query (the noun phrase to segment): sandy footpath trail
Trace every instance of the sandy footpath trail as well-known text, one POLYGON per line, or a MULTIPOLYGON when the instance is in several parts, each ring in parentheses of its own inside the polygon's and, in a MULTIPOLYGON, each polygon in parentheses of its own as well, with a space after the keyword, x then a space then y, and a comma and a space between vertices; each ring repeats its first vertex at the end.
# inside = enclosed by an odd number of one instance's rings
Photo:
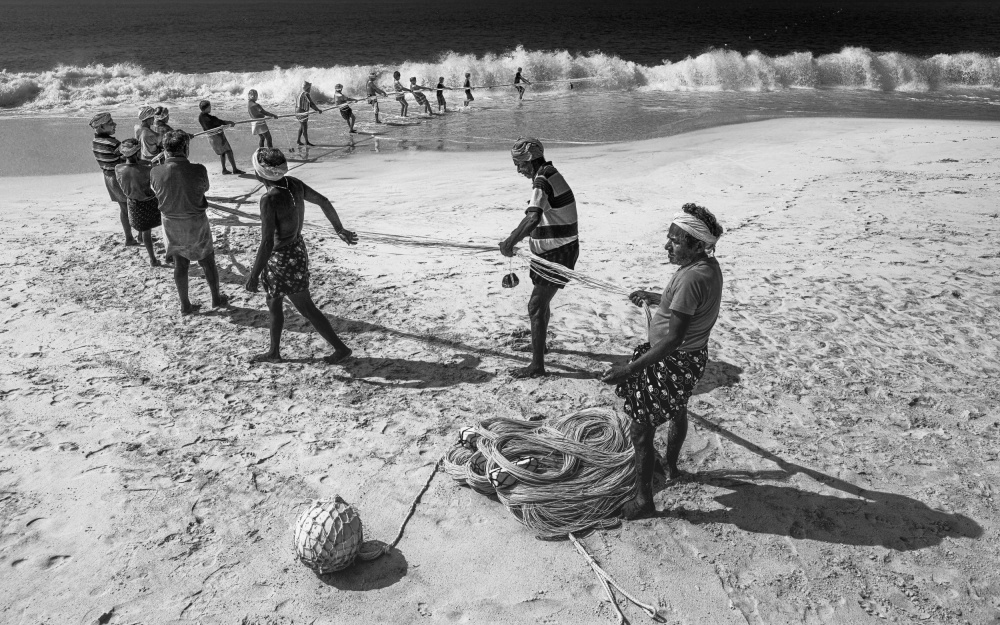
MULTIPOLYGON (((368 538, 391 539, 413 496, 463 425, 492 414, 521 418, 620 403, 594 375, 645 338, 641 312, 616 296, 571 286, 554 300, 549 379, 512 382, 506 371, 528 360, 513 332, 526 328, 527 270, 516 263, 521 287, 501 289, 506 264, 498 254, 456 246, 343 245, 330 229, 306 233, 313 269, 312 293, 357 356, 344 366, 326 366, 319 358, 329 351, 305 320, 288 308, 282 364, 248 366, 247 357, 267 346, 264 298, 241 290, 259 235, 252 221, 212 212, 218 262, 232 308, 180 317, 170 269, 148 267, 142 249, 122 247, 116 213, 97 174, 0 179, 0 623, 230 623, 260 625, 366 623, 615 623, 596 577, 568 542, 540 542, 497 503, 438 474, 396 549, 380 560, 319 578, 293 558, 290 526, 301 503, 338 493, 359 508, 368 538)), ((694 422, 681 463, 694 474, 680 485, 658 485, 658 517, 591 534, 583 540, 598 561, 637 595, 659 605, 666 623, 988 623, 1000 620, 997 517, 1000 353, 1000 128, 973 122, 798 119, 725 127, 645 142, 550 152, 581 203, 581 271, 630 288, 662 288, 672 272, 661 249, 670 217, 687 200, 712 208, 728 231, 717 249, 727 279, 722 313, 711 343, 711 364, 690 405, 694 422)), ((355 155, 297 169, 301 178, 332 198, 348 228, 489 244, 507 235, 520 218, 530 187, 502 153, 416 152, 355 155)), ((253 181, 220 175, 212 161, 212 198, 248 192, 253 181)), ((204 280, 192 269, 192 300, 208 304, 204 280)), ((650 622, 640 611, 627 607, 632 623, 650 622)), ((309 223, 324 225, 319 209, 309 208, 309 223)))

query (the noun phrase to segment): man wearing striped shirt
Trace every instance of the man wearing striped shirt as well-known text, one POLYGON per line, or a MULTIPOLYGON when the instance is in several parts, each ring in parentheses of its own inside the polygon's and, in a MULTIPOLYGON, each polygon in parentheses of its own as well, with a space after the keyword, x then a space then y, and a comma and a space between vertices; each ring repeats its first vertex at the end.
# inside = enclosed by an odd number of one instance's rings
MULTIPOLYGON (((510 150, 517 172, 532 180, 532 196, 524 219, 505 241, 500 244, 500 251, 506 257, 514 256, 514 246, 528 236, 531 253, 551 263, 573 270, 579 255, 579 247, 576 202, 572 191, 562 176, 551 163, 545 160, 542 143, 536 137, 520 138, 510 150)), ((567 279, 554 270, 532 262, 530 276, 534 286, 528 305, 532 342, 532 361, 529 366, 511 371, 514 378, 532 378, 546 375, 544 364, 547 330, 550 318, 550 304, 557 291, 565 286, 567 279)))
POLYGON ((114 136, 117 125, 113 120, 110 113, 104 112, 94 115, 89 124, 94 129, 93 150, 96 160, 102 171, 106 188, 112 201, 117 202, 120 207, 120 219, 125 235, 125 246, 138 246, 139 242, 134 238, 128 220, 127 199, 115 175, 115 166, 125 161, 118 150, 119 142, 114 136))

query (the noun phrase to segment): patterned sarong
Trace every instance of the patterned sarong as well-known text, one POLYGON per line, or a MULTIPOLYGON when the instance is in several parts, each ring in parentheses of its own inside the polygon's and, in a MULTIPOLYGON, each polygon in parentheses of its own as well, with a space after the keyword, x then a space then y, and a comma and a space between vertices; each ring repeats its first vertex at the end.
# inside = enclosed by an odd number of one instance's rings
POLYGON ((127 202, 128 214, 130 225, 136 230, 141 231, 145 231, 161 225, 162 222, 157 199, 155 197, 145 200, 134 200, 130 197, 127 202))
MULTIPOLYGON (((617 385, 615 394, 625 400, 623 409, 633 420, 656 427, 674 418, 681 410, 686 409, 688 399, 703 374, 708 361, 707 347, 693 351, 676 351, 664 359, 649 366, 617 385)), ((634 361, 650 350, 650 343, 644 343, 635 348, 631 361, 634 361)))
POLYGON ((262 278, 262 283, 269 298, 281 297, 298 293, 307 290, 309 286, 308 256, 304 240, 300 235, 293 243, 279 250, 274 250, 267 262, 262 278))

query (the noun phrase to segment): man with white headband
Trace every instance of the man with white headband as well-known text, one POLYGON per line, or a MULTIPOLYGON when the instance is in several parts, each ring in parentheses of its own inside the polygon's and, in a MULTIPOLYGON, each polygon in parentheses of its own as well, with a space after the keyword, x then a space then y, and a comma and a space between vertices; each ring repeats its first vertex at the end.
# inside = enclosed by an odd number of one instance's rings
POLYGON ((286 159, 281 150, 262 148, 253 154, 252 161, 257 177, 268 190, 260 199, 261 240, 252 269, 245 285, 247 292, 258 292, 261 280, 267 294, 267 303, 270 315, 270 350, 251 357, 251 362, 281 362, 280 341, 284 323, 283 305, 285 296, 307 318, 325 340, 334 347, 334 353, 322 359, 329 364, 336 364, 350 357, 352 352, 335 333, 329 321, 314 303, 309 290, 309 266, 307 250, 302 234, 306 201, 319 205, 340 239, 349 245, 357 244, 357 235, 343 227, 336 211, 330 201, 300 180, 286 175, 288 168, 286 159))
MULTIPOLYGON (((507 257, 514 256, 514 246, 528 236, 531 253, 551 263, 573 270, 579 256, 577 213, 575 196, 560 172, 545 158, 541 142, 535 137, 518 138, 511 150, 511 156, 518 173, 532 180, 532 196, 522 221, 506 240, 500 243, 500 252, 507 257)), ((532 361, 529 366, 511 371, 514 378, 533 378, 547 375, 544 365, 547 330, 550 318, 550 304, 555 294, 566 285, 567 279, 532 262, 530 272, 533 288, 528 305, 532 343, 532 361)))
POLYGON ((305 145, 310 146, 314 145, 309 141, 308 130, 308 125, 310 113, 310 109, 318 114, 322 114, 322 110, 318 108, 312 99, 311 92, 311 83, 308 81, 304 81, 301 91, 296 100, 296 119, 300 125, 298 131, 296 143, 301 146, 304 140, 305 145))
POLYGON ((259 147, 273 147, 272 142, 272 137, 265 119, 269 117, 276 119, 279 117, 275 114, 267 111, 257 102, 258 96, 258 92, 254 89, 250 89, 247 94, 248 100, 248 115, 253 119, 259 119, 263 121, 255 121, 251 123, 251 134, 258 136, 259 147))
POLYGON ((662 293, 638 290, 630 294, 630 300, 636 305, 658 306, 648 325, 648 341, 636 347, 629 362, 612 366, 602 377, 603 382, 616 385, 615 393, 624 400, 624 410, 631 419, 630 436, 635 451, 635 464, 638 480, 636 497, 622 508, 622 517, 629 519, 641 518, 655 513, 652 489, 653 473, 662 468, 655 453, 654 438, 656 427, 667 422, 666 472, 669 480, 682 476, 677 464, 688 426, 687 403, 708 362, 707 347, 710 333, 719 315, 723 283, 721 268, 714 256, 715 243, 724 231, 712 213, 703 207, 689 203, 672 219, 665 248, 670 262, 679 266, 662 293))

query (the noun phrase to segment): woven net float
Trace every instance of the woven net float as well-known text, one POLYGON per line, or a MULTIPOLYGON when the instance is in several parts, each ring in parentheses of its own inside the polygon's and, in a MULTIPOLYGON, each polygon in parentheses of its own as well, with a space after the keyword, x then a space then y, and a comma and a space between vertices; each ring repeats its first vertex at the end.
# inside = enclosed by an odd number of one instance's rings
POLYGON ((294 543, 296 554, 301 562, 319 574, 323 574, 343 570, 353 564, 360 551, 363 540, 363 528, 361 520, 356 510, 339 496, 335 496, 332 500, 317 501, 299 516, 295 526, 294 543))

